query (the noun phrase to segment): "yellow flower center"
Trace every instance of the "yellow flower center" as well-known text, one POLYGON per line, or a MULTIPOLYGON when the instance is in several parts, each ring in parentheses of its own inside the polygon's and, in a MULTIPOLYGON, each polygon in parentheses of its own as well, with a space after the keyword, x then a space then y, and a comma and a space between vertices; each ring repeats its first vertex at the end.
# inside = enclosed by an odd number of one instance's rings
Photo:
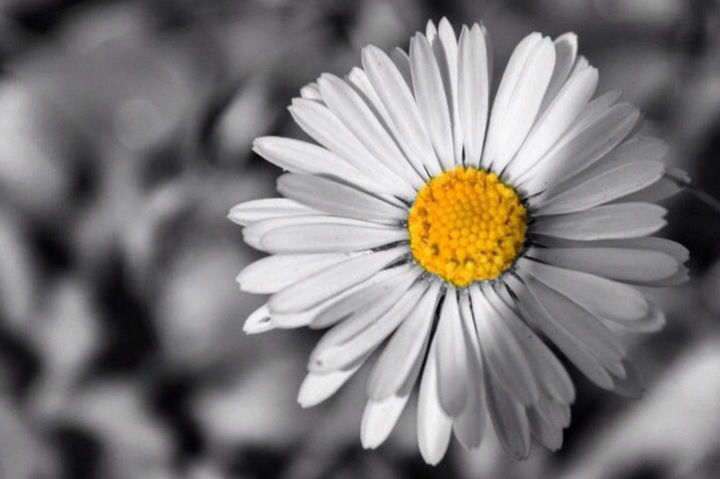
POLYGON ((430 179, 418 192, 408 216, 408 231, 411 251, 416 261, 426 270, 436 274, 454 285, 463 286, 475 280, 484 280, 494 278, 511 265, 522 248, 526 230, 526 210, 515 190, 499 179, 497 175, 477 168, 458 166, 430 179))

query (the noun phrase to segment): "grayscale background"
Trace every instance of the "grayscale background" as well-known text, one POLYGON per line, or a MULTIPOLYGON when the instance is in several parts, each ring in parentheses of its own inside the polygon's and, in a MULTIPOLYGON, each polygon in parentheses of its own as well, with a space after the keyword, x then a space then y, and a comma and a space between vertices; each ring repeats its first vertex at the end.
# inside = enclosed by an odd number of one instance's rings
POLYGON ((294 402, 317 331, 282 331, 247 337, 242 332, 243 319, 264 299, 238 292, 234 278, 243 266, 261 255, 242 244, 241 229, 224 218, 232 204, 274 194, 275 169, 250 152, 251 139, 264 134, 301 135, 285 108, 301 87, 326 70, 341 75, 358 63, 363 44, 406 47, 411 34, 445 15, 456 25, 484 20, 495 48, 496 81, 514 45, 533 29, 555 36, 571 29, 579 34, 581 51, 600 71, 600 92, 619 88, 646 113, 645 133, 666 139, 672 147, 667 163, 688 170, 699 187, 720 198, 720 6, 713 0, 525 0, 498 2, 478 0, 368 1, 218 0, 0 0, 0 441, 0 479, 331 478, 590 478, 636 479, 720 477, 720 215, 685 192, 668 202, 670 226, 662 233, 691 249, 691 283, 647 293, 667 311, 669 325, 659 335, 631 338, 631 355, 648 388, 642 400, 628 400, 596 389, 573 370, 579 391, 563 450, 553 455, 536 446, 528 461, 513 462, 490 435, 480 452, 467 453, 455 443, 438 468, 425 467, 417 451, 413 402, 388 442, 376 452, 364 452, 359 445, 359 425, 365 395, 362 376, 349 383, 333 400, 306 411, 294 402))

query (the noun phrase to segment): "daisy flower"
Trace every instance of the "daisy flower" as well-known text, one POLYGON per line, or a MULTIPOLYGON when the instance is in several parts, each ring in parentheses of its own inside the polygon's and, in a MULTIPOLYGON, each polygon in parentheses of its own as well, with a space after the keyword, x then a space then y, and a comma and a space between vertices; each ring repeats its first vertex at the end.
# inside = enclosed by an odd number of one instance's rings
POLYGON ((638 388, 622 337, 626 332, 647 333, 664 325, 664 314, 634 286, 667 286, 686 280, 688 251, 676 243, 652 235, 664 226, 665 209, 652 203, 676 192, 683 172, 667 169, 660 160, 667 149, 660 140, 636 136, 641 113, 613 92, 593 98, 599 74, 577 51, 577 38, 572 32, 553 39, 532 32, 515 47, 495 94, 491 96, 492 60, 484 26, 463 27, 458 38, 446 19, 411 38, 409 54, 398 48, 389 55, 371 45, 362 50, 362 68, 354 68, 344 79, 327 73, 303 89, 289 108, 294 119, 317 144, 288 138, 264 137, 254 141, 254 151, 286 171, 276 182, 282 198, 260 199, 234 206, 229 218, 242 226, 246 243, 271 255, 247 266, 237 278, 243 291, 272 295, 245 323, 247 333, 298 327, 329 328, 312 352, 298 398, 304 408, 329 398, 364 364, 371 362, 360 438, 365 448, 376 448, 387 438, 419 382, 417 429, 420 454, 430 465, 441 461, 453 434, 465 448, 478 448, 491 424, 502 446, 516 458, 528 457, 533 438, 548 449, 559 449, 575 395, 574 385, 556 350, 598 387, 632 395, 638 388))

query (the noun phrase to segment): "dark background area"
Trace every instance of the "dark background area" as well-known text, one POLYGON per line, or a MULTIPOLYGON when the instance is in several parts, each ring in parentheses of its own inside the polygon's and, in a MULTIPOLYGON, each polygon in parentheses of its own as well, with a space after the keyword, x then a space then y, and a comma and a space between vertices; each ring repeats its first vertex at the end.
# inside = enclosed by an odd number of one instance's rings
POLYGON ((670 225, 662 234, 685 244, 691 251, 691 283, 671 289, 646 292, 666 310, 669 325, 657 336, 628 338, 631 355, 648 388, 642 400, 628 400, 596 389, 573 371, 579 391, 563 449, 554 455, 536 446, 528 461, 516 462, 505 455, 491 433, 480 450, 469 454, 455 443, 438 468, 425 467, 417 451, 412 401, 389 441, 375 452, 361 450, 358 430, 365 396, 362 374, 325 404, 303 411, 294 401, 316 333, 303 330, 244 336, 244 319, 263 299, 238 292, 234 278, 243 266, 260 255, 242 243, 241 230, 224 218, 230 206, 245 200, 274 195, 274 179, 280 172, 249 151, 253 137, 270 134, 301 135, 285 108, 301 87, 325 71, 343 74, 359 62, 362 45, 407 47, 410 34, 445 15, 456 25, 484 21, 491 35, 495 56, 495 85, 514 44, 534 29, 555 36, 570 30, 579 34, 581 51, 600 71, 600 92, 618 88, 647 114, 643 133, 664 138, 672 146, 666 162, 687 170, 699 187, 720 198, 720 4, 710 0, 564 0, 466 1, 194 0, 119 1, 1 0, 0 5, 0 423, 0 478, 128 479, 313 478, 720 478, 720 214, 685 192, 667 202, 670 225))

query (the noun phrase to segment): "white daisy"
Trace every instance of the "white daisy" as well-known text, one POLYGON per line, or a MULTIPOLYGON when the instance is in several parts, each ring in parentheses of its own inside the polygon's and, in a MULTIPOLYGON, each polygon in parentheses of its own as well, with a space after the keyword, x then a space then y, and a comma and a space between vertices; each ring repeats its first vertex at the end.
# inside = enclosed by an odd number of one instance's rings
POLYGON ((596 385, 628 394, 637 388, 621 336, 625 332, 651 332, 664 325, 663 313, 632 286, 665 286, 685 281, 687 252, 681 245, 651 235, 665 225, 665 208, 650 203, 677 191, 678 171, 668 171, 660 161, 666 149, 660 140, 636 137, 640 112, 613 92, 593 99, 599 74, 577 51, 576 35, 568 33, 554 40, 532 32, 513 51, 494 98, 490 97, 491 61, 486 30, 481 26, 463 27, 458 41, 447 19, 411 38, 409 55, 398 48, 389 56, 371 45, 362 51, 362 64, 343 79, 326 73, 302 90, 289 108, 295 120, 319 145, 288 138, 265 137, 255 140, 254 150, 272 163, 290 172, 277 179, 281 197, 251 201, 233 207, 229 218, 242 225, 247 244, 272 254, 248 266, 237 278, 243 291, 271 295, 267 303, 251 315, 244 328, 249 333, 294 327, 329 328, 312 353, 298 399, 304 408, 332 396, 376 352, 370 372, 360 438, 366 448, 376 448, 388 437, 419 379, 418 446, 425 461, 433 465, 443 458, 452 434, 467 448, 479 447, 490 420, 501 443, 516 458, 528 457, 532 438, 551 450, 559 449, 576 391, 565 368, 546 343, 551 343, 596 385))

